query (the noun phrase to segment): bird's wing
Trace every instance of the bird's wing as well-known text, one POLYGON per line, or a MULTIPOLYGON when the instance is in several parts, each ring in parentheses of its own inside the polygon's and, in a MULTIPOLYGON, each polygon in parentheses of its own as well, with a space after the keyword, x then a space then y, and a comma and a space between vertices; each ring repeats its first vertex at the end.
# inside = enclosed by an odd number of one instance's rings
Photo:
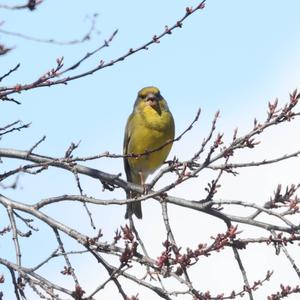
MULTIPOLYGON (((133 112, 129 117, 127 122, 125 132, 123 146, 123 155, 129 154, 128 153, 128 146, 130 141, 131 131, 131 124, 134 114, 133 116, 133 112)), ((127 179, 127 181, 132 182, 132 178, 131 171, 129 164, 128 159, 124 157, 123 159, 124 167, 127 179)))

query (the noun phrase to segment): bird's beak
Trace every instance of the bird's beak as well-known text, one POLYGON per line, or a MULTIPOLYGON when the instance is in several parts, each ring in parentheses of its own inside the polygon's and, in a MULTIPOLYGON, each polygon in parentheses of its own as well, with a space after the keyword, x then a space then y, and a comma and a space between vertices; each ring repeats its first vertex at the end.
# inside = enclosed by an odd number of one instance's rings
POLYGON ((147 104, 152 107, 153 107, 157 106, 158 102, 158 99, 155 94, 151 93, 149 93, 146 98, 147 104))

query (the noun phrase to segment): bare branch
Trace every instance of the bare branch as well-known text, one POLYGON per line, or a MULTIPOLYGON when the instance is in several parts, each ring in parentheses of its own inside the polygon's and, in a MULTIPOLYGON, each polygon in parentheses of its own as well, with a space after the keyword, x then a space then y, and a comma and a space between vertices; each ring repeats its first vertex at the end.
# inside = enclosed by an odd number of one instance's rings
POLYGON ((31 124, 32 123, 22 124, 23 123, 19 120, 0 128, 0 137, 6 134, 10 133, 14 131, 19 131, 25 128, 29 128, 31 124), (13 126, 20 124, 19 126, 15 127, 13 126))
MULTIPOLYGON (((140 46, 134 49, 130 48, 128 52, 127 52, 121 56, 106 63, 102 61, 95 67, 89 70, 79 74, 58 79, 53 79, 54 77, 58 77, 65 73, 65 71, 57 72, 51 74, 51 76, 47 76, 32 83, 26 84, 20 84, 10 87, 0 88, 0 99, 6 100, 6 97, 11 94, 20 93, 20 92, 36 88, 61 84, 65 84, 71 81, 79 79, 92 74, 107 67, 110 67, 117 63, 121 62, 134 54, 143 50, 148 50, 149 46, 159 43, 161 39, 167 35, 171 34, 173 30, 177 28, 181 28, 184 21, 186 19, 197 11, 203 9, 206 0, 201 1, 194 9, 186 9, 185 15, 173 25, 170 27, 166 26, 163 32, 158 35, 154 35, 151 40, 140 46)), ((73 66, 66 69, 66 72, 78 65, 81 61, 86 59, 85 57, 91 55, 87 54, 83 59, 79 60, 79 62, 74 64, 73 66)), ((104 41, 105 46, 109 46, 109 41, 116 35, 116 30, 108 41, 104 41)), ((97 52, 97 49, 91 53, 97 52)))
POLYGON ((37 6, 43 3, 43 0, 27 0, 29 1, 25 4, 17 5, 10 5, 0 4, 0 9, 20 10, 23 9, 35 10, 37 6))
POLYGON ((10 75, 14 72, 17 71, 20 66, 20 64, 17 64, 17 65, 6 73, 0 77, 0 82, 4 79, 10 75))
POLYGON ((40 43, 44 43, 56 45, 73 45, 83 43, 91 39, 91 35, 95 30, 97 14, 94 14, 91 19, 91 23, 90 27, 86 33, 84 34, 82 38, 70 40, 68 41, 59 41, 52 38, 49 39, 39 38, 24 34, 18 32, 14 32, 7 30, 4 29, 0 27, 0 33, 5 34, 3 35, 14 36, 23 39, 31 41, 40 43))

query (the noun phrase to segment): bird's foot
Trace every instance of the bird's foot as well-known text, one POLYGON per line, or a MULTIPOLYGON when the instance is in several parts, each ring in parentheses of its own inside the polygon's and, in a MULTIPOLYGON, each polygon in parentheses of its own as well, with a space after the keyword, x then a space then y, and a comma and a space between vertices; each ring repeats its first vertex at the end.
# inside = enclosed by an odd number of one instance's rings
POLYGON ((143 194, 146 195, 148 194, 151 188, 149 184, 144 183, 142 186, 143 186, 143 194))

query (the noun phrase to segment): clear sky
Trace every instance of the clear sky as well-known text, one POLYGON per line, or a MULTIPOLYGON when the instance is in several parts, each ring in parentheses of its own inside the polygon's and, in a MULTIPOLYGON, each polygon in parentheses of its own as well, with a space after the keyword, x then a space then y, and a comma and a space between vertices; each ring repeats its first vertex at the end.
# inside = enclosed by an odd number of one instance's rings
MULTIPOLYGON (((157 85, 168 102, 176 122, 176 132, 181 133, 192 120, 198 108, 203 109, 200 121, 194 130, 174 146, 170 155, 185 160, 198 149, 207 132, 214 114, 218 110, 222 111, 218 129, 225 134, 225 140, 231 138, 234 127, 240 127, 241 133, 252 128, 254 116, 261 120, 266 114, 268 101, 279 98, 281 104, 288 101, 288 94, 300 85, 300 2, 296 0, 283 1, 275 0, 240 0, 217 1, 207 0, 206 8, 187 19, 182 28, 163 38, 161 42, 111 67, 64 86, 38 89, 22 93, 15 98, 23 104, 1 103, 0 119, 1 125, 20 119, 24 122, 32 122, 30 129, 9 136, 1 141, 1 147, 27 150, 45 134, 47 140, 38 147, 37 152, 44 155, 63 156, 70 143, 81 141, 77 154, 84 157, 106 151, 121 154, 125 122, 131 111, 138 90, 144 86, 157 85)), ((146 1, 46 0, 35 12, 1 10, 0 22, 5 21, 1 28, 41 38, 52 38, 63 41, 80 38, 86 33, 90 25, 90 18, 94 13, 98 13, 96 29, 90 41, 78 45, 58 46, 33 42, 1 34, 0 42, 16 48, 8 54, 0 57, 0 76, 20 62, 21 68, 1 84, 6 85, 31 82, 53 67, 57 58, 63 56, 67 67, 100 45, 115 29, 119 31, 111 46, 90 59, 72 74, 87 70, 97 65, 100 60, 109 61, 150 40, 154 34, 162 33, 165 25, 171 26, 184 15, 186 6, 195 6, 201 1, 146 1)), ((225 199, 237 199, 260 203, 266 201, 280 182, 286 184, 299 183, 299 160, 273 167, 241 171, 241 175, 235 178, 226 175, 218 197, 225 199)), ((22 175, 18 191, 5 191, 6 196, 31 204, 41 198, 70 193, 78 193, 73 178, 60 171, 51 170, 37 177, 22 175)), ((256 151, 239 156, 237 160, 251 161, 257 158, 270 158, 300 149, 299 129, 300 125, 298 121, 262 136, 265 141, 256 151)), ((199 239, 195 241, 180 222, 182 215, 181 211, 170 209, 178 237, 187 247, 209 238, 213 234, 224 228, 213 223, 212 219, 194 213, 188 214, 191 226, 199 225, 199 239), (205 227, 213 230, 203 232, 205 227)), ((250 270, 252 281, 262 278, 268 269, 274 269, 274 265, 283 264, 282 276, 275 277, 275 291, 281 283, 298 283, 296 276, 279 260, 268 260, 275 252, 257 252, 246 263, 250 270), (257 262, 258 254, 262 255, 262 262, 257 262)), ((152 249, 154 257, 160 255, 161 248, 160 241, 165 238, 160 230, 162 223, 158 204, 147 201, 143 221, 137 224, 150 244, 154 233, 157 238, 157 243, 152 249)), ((97 227, 102 229, 109 240, 115 229, 123 222, 124 207, 105 207, 94 211, 97 227)), ((88 218, 78 221, 78 216, 82 215, 82 206, 69 208, 65 205, 61 205, 47 212, 81 230, 89 233, 88 218)), ((213 284, 217 271, 209 265, 212 260, 203 262, 208 268, 206 274, 201 273, 200 289, 211 289, 216 292, 227 292, 243 283, 232 286, 231 280, 219 279, 218 287, 213 284)), ((204 194, 204 188, 211 174, 204 174, 197 183, 187 184, 176 192, 187 199, 201 198, 204 194)), ((82 177, 84 190, 87 194, 104 199, 117 198, 123 199, 124 195, 120 190, 114 194, 102 193, 98 183, 82 177)), ((122 160, 103 159, 86 164, 107 172, 124 174, 122 160)), ((25 257, 34 253, 35 258, 43 257, 53 250, 50 245, 48 252, 35 251, 29 241, 24 241, 25 257)), ((36 245, 46 247, 47 237, 37 233, 36 245)), ((226 269, 233 260, 231 254, 225 262, 221 255, 218 264, 226 269)), ((0 165, 1 173, 19 162, 10 163, 6 159, 4 164, 0 165)), ((239 271, 233 263, 232 278, 240 278, 239 271)), ((273 290, 270 285, 261 289, 263 297, 273 290)), ((6 295, 10 295, 8 275, 8 283, 2 288, 6 295)), ((1 241, 1 252, 9 251, 1 241)), ((0 4, 18 1, 2 0, 0 4)), ((151 294, 142 299, 154 299, 151 294)), ((6 273, 0 266, 0 273, 6 273)), ((14 259, 9 252, 6 256, 14 259)))

